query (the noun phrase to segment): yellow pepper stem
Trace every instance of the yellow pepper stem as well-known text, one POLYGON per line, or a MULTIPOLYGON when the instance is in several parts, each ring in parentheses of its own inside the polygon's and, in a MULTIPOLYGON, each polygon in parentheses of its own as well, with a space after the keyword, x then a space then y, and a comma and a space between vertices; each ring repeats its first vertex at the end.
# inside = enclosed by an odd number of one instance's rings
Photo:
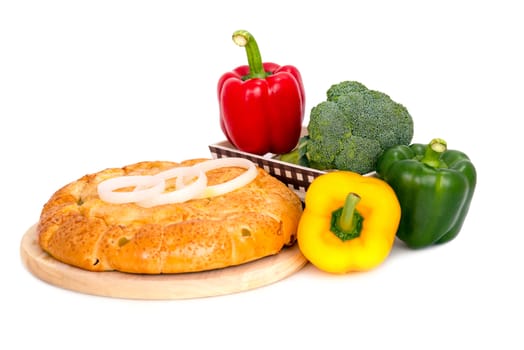
POLYGON ((331 224, 331 232, 332 232, 343 241, 359 237, 362 228, 363 216, 356 210, 356 206, 360 200, 360 197, 355 193, 350 192, 347 196, 343 207, 336 210, 332 213, 331 224))

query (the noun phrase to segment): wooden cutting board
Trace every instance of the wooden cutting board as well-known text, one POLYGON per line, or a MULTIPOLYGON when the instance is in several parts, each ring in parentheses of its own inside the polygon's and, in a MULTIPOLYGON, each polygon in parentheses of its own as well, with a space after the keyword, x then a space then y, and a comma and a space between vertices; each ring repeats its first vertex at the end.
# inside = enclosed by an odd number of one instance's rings
POLYGON ((285 248, 278 254, 238 266, 196 273, 153 275, 144 275, 115 272, 93 272, 77 268, 60 262, 50 256, 41 249, 37 241, 36 224, 23 235, 20 248, 22 261, 29 271, 35 276, 48 283, 65 289, 93 295, 120 298, 155 300, 182 299, 216 296, 235 293, 249 290, 274 283, 291 275, 306 265, 307 261, 296 244, 291 247, 285 248))

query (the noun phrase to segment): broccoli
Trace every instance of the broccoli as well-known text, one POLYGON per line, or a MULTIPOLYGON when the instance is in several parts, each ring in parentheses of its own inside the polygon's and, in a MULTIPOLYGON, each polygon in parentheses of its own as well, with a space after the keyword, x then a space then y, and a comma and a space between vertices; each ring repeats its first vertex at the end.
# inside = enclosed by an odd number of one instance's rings
POLYGON ((335 101, 349 119, 352 129, 353 136, 354 135, 379 141, 382 148, 386 149, 395 145, 404 144, 409 144, 413 137, 413 120, 407 109, 402 105, 394 101, 386 94, 382 92, 366 89, 362 83, 347 81, 333 86, 327 92, 328 100, 335 101))
POLYGON ((363 84, 355 81, 344 81, 329 88, 327 92, 327 100, 320 103, 312 108, 307 128, 308 134, 300 140, 299 145, 294 151, 281 157, 282 160, 288 159, 301 165, 305 165, 322 170, 333 169, 348 170, 363 174, 375 170, 377 160, 381 153, 386 149, 395 145, 402 144, 408 145, 411 141, 413 136, 413 121, 411 116, 403 105, 395 102, 387 95, 381 92, 367 89, 363 84))

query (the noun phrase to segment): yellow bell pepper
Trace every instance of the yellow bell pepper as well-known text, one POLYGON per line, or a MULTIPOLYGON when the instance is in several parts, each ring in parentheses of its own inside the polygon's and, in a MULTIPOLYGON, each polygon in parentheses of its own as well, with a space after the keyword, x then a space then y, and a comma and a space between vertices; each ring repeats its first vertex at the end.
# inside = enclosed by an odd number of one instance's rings
POLYGON ((375 177, 365 176, 349 171, 334 171, 322 175, 314 179, 306 193, 304 210, 298 225, 297 239, 300 250, 309 261, 318 268, 327 272, 340 274, 355 271, 366 271, 374 268, 383 262, 387 257, 392 249, 400 219, 401 213, 400 205, 394 190, 384 181, 375 177))

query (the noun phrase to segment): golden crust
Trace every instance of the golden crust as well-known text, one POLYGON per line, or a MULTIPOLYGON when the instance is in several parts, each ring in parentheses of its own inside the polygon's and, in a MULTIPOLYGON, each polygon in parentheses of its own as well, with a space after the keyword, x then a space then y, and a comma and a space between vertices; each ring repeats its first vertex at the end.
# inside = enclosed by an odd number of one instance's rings
MULTIPOLYGON (((177 166, 186 166, 204 160, 196 159, 179 163, 158 161, 137 163, 120 168, 112 168, 84 176, 58 190, 43 207, 37 229, 40 247, 59 261, 91 271, 115 271, 149 274, 195 272, 237 265, 278 253, 283 247, 294 243, 297 225, 302 211, 301 201, 294 192, 262 169, 258 168, 258 175, 250 184, 227 194, 211 198, 191 200, 183 203, 143 208, 133 203, 125 204, 113 204, 102 201, 97 194, 97 186, 102 180, 123 175, 152 174, 177 166)), ((246 169, 231 167, 207 171, 208 184, 212 185, 226 181, 240 174, 246 169)))

